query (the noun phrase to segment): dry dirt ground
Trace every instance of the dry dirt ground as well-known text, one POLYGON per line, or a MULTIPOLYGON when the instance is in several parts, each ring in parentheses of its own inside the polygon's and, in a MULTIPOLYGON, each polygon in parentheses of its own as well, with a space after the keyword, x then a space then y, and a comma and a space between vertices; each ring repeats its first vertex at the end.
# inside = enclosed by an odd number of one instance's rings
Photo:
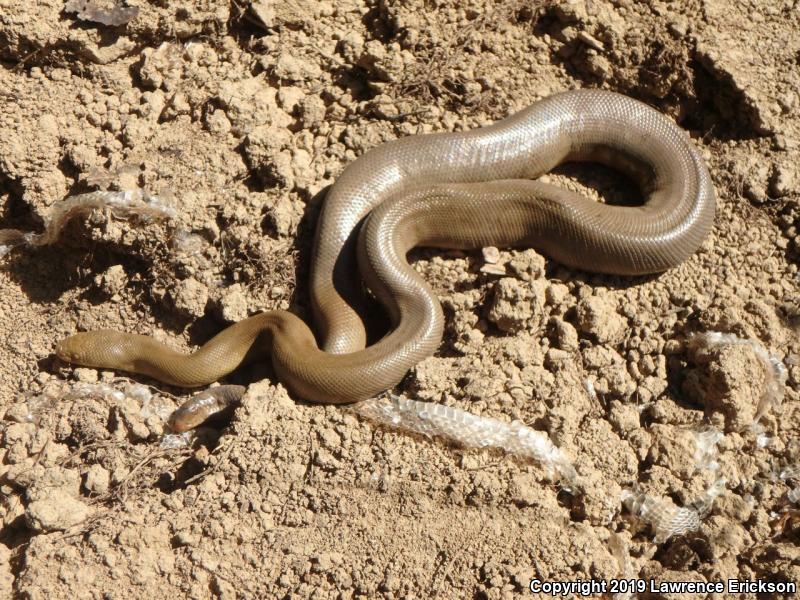
MULTIPOLYGON (((98 11, 88 2, 0 0, 0 226, 40 231, 51 206, 72 193, 141 187, 172 199, 178 217, 161 223, 118 219, 101 211, 71 223, 56 246, 11 252, 0 270, 0 508, 0 597, 45 598, 505 598, 526 595, 529 579, 644 577, 670 581, 739 578, 800 582, 798 506, 787 497, 792 481, 778 475, 800 459, 800 319, 798 267, 800 248, 800 4, 795 0, 579 0, 560 2, 468 0, 153 0, 129 0, 138 10, 98 11), (255 384, 230 421, 201 431, 190 446, 164 447, 162 415, 184 391, 165 388, 151 400, 116 374, 66 367, 53 357, 54 342, 78 330, 105 328, 148 333, 189 349, 238 319, 262 310, 290 306, 306 316, 308 260, 321 194, 349 162, 383 141, 424 132, 472 128, 499 119, 555 91, 596 86, 629 94, 670 115, 695 138, 711 170, 719 204, 714 231, 700 251, 683 265, 655 278, 604 277, 568 270, 527 250, 475 253, 419 251, 415 263, 442 299, 449 323, 441 350, 410 373, 400 392, 544 430, 570 455, 587 483, 583 494, 571 494, 545 479, 540 465, 380 428, 344 409, 302 404, 268 379, 255 384), (697 531, 661 542, 619 502, 624 487, 687 505, 720 476, 727 486, 697 531), (755 414, 767 373, 753 346, 731 346, 701 357, 689 349, 691 333, 720 330, 760 343, 787 368, 782 400, 754 427, 755 414), (699 456, 697 440, 711 426, 724 433, 713 455, 699 456), (73 384, 99 381, 123 393, 78 393, 73 384)), ((627 193, 625 183, 606 170, 566 167, 551 178, 611 200, 627 193)), ((270 374, 257 366, 231 380, 257 382, 270 374)), ((647 591, 640 598, 680 597, 647 591)))

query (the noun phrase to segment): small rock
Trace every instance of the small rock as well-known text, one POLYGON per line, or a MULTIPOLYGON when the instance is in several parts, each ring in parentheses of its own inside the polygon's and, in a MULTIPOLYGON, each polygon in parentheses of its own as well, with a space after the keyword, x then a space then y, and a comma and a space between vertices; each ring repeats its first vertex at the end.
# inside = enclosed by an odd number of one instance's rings
POLYGON ((493 300, 487 318, 494 323, 503 331, 510 333, 515 333, 525 328, 528 321, 533 317, 533 310, 532 305, 533 295, 530 289, 517 280, 510 278, 499 279, 495 286, 493 300))
POLYGON ((259 126, 249 132, 245 140, 244 151, 249 166, 257 172, 261 178, 271 183, 276 183, 286 188, 290 189, 294 187, 294 172, 292 168, 292 157, 288 149, 292 144, 292 134, 283 127, 259 126))
POLYGON ((175 58, 179 51, 177 49, 175 44, 167 43, 163 43, 157 48, 148 48, 143 51, 143 60, 138 70, 138 75, 143 85, 151 89, 156 89, 162 86, 165 82, 174 78, 176 74, 175 58))
POLYGON ((400 111, 396 103, 394 98, 386 94, 380 94, 374 98, 370 105, 371 109, 375 116, 382 119, 391 120, 397 119, 400 115, 400 111))
POLYGON ((312 572, 326 572, 343 563, 343 557, 338 553, 329 553, 325 552, 314 555, 311 557, 312 565, 312 572))
POLYGON ((126 287, 128 280, 127 276, 122 265, 113 265, 106 270, 103 274, 95 277, 95 284, 99 286, 104 292, 110 295, 120 294, 126 287))
POLYGON ((689 479, 698 468, 697 455, 697 438, 696 433, 688 429, 682 429, 656 423, 651 426, 650 432, 653 436, 653 442, 648 452, 647 461, 649 465, 658 465, 670 471, 684 480, 689 479))
POLYGON ((287 2, 272 0, 255 0, 249 3, 250 11, 269 29, 280 29, 287 26, 293 29, 307 30, 316 25, 319 17, 327 14, 325 4, 316 0, 294 0, 287 2))
POLYGON ((524 281, 530 281, 544 276, 546 262, 543 256, 531 248, 520 253, 510 261, 508 265, 511 272, 524 281))
POLYGON ((595 336, 600 343, 612 343, 620 341, 626 329, 625 320, 617 313, 615 304, 609 297, 591 296, 580 301, 577 307, 578 327, 582 333, 595 336))
POLYGON ((556 346, 564 351, 571 352, 577 351, 579 346, 578 332, 573 325, 558 317, 552 317, 548 323, 550 327, 556 346))
POLYGON ((569 289, 565 284, 559 283, 552 283, 546 288, 545 295, 547 305, 554 307, 559 307, 562 305, 569 295, 569 289))
POLYGON ((784 113, 791 113, 797 105, 798 99, 797 94, 792 91, 788 91, 778 96, 777 100, 778 104, 781 108, 784 113))
POLYGON ((798 187, 795 180, 795 174, 788 166, 777 165, 774 169, 770 180, 769 187, 770 195, 775 198, 782 198, 790 194, 798 192, 798 187))
POLYGON ((8 481, 26 489, 26 496, 30 502, 56 497, 66 496, 77 497, 80 491, 81 477, 78 469, 69 469, 57 466, 38 469, 38 467, 31 469, 29 465, 19 465, 18 469, 10 470, 7 474, 8 481))
POLYGON ((84 383, 96 383, 98 380, 98 374, 97 370, 89 368, 79 367, 73 370, 73 377, 78 381, 84 383))
POLYGON ((314 177, 310 175, 313 171, 312 167, 313 157, 310 152, 302 148, 296 148, 291 153, 291 162, 293 174, 295 182, 295 188, 304 192, 309 192, 314 184, 314 177))
POLYGON ((34 417, 29 406, 26 402, 21 402, 11 406, 6 412, 4 416, 4 420, 20 424, 27 423, 33 423, 34 417))
POLYGON ((717 500, 714 507, 714 512, 720 515, 736 522, 745 522, 749 520, 753 512, 754 504, 745 497, 732 493, 721 495, 717 500))
POLYGON ((767 194, 769 170, 766 165, 762 165, 747 173, 744 178, 743 185, 743 190, 746 197, 752 201, 759 203, 764 203, 769 199, 767 194))
POLYGON ((176 545, 181 546, 197 546, 201 539, 200 534, 190 529, 183 529, 185 530, 178 531, 174 539, 176 545))
POLYGON ((668 29, 669 31, 675 39, 680 39, 686 36, 688 32, 688 22, 686 18, 682 16, 678 16, 671 20, 668 24, 668 29))
POLYGON ((748 345, 739 345, 725 345, 707 350, 703 349, 694 351, 693 359, 702 366, 688 372, 682 387, 689 398, 705 407, 707 413, 720 412, 725 416, 725 433, 743 430, 752 425, 764 392, 767 376, 764 363, 753 348, 748 345))
POLYGON ((268 28, 272 28, 276 26, 276 12, 274 4, 266 0, 255 0, 250 3, 250 9, 261 24, 268 28))
POLYGON ((708 556, 713 560, 720 560, 727 556, 738 556, 752 541, 751 537, 740 524, 721 516, 715 515, 710 517, 701 527, 701 533, 706 536, 708 548, 708 556))
POLYGON ((606 56, 599 54, 595 54, 587 57, 586 60, 586 67, 590 73, 603 80, 608 79, 613 73, 613 68, 612 64, 606 56))
POLYGON ((248 310, 247 299, 243 291, 242 285, 237 283, 227 288, 220 298, 220 305, 223 319, 228 322, 238 322, 248 316, 248 310))
POLYGON ((4 436, 3 443, 6 448, 17 444, 26 451, 23 452, 27 458, 27 450, 36 432, 36 424, 29 422, 18 422, 4 427, 4 436))
MULTIPOLYGON (((292 117, 278 105, 276 89, 264 85, 262 76, 236 81, 226 81, 221 83, 217 100, 231 124, 231 132, 237 136, 248 135, 258 130, 266 132, 264 143, 279 147, 287 137, 291 139, 292 135, 287 126, 293 121, 292 117)), ((245 157, 249 158, 245 145, 245 157)))
POLYGON ((299 223, 302 217, 302 208, 299 204, 282 195, 269 210, 267 216, 269 223, 272 227, 277 235, 285 237, 294 234, 299 223))
POLYGON ((612 425, 617 433, 621 435, 634 431, 641 427, 640 422, 641 416, 636 405, 624 403, 616 400, 611 403, 611 409, 609 415, 609 421, 612 425))
POLYGON ((226 135, 231 131, 232 127, 231 123, 224 111, 220 110, 216 110, 208 113, 205 118, 205 125, 207 130, 212 133, 219 135, 226 135))
POLYGON ((148 439, 151 433, 141 413, 141 406, 138 400, 127 396, 116 405, 114 414, 116 415, 118 424, 122 427, 121 431, 126 432, 130 437, 132 441, 140 441, 148 439))
POLYGON ((485 264, 480 267, 480 272, 490 275, 505 276, 507 273, 506 269, 504 265, 494 264, 485 264))
POLYGON ((341 40, 339 44, 339 50, 346 61, 352 64, 356 63, 358 59, 363 53, 365 45, 365 39, 358 31, 351 29, 341 40))
POLYGON ((497 264, 500 260, 500 252, 497 247, 491 246, 486 247, 482 248, 482 255, 485 262, 489 264, 497 264))
POLYGON ((274 64, 273 71, 276 76, 284 80, 292 82, 298 82, 303 81, 317 77, 321 74, 321 69, 315 62, 304 60, 288 52, 284 51, 278 57, 274 64))
POLYGON ((319 432, 319 436, 322 442, 327 448, 334 449, 338 449, 341 445, 341 437, 334 429, 329 427, 325 427, 319 432))
MULTIPOLYGON (((709 32, 700 35, 695 52, 695 57, 711 76, 724 89, 730 89, 741 99, 721 109, 724 118, 739 120, 743 126, 748 126, 757 134, 773 134, 783 129, 780 125, 784 122, 779 115, 781 108, 775 101, 773 93, 765 93, 761 86, 753 85, 754 81, 767 76, 768 71, 764 71, 766 65, 746 60, 746 55, 753 50, 745 45, 730 46, 722 42, 719 36, 709 32)), ((751 11, 751 15, 755 18, 762 15, 757 11, 751 11)))
POLYGON ((92 513, 92 509, 77 498, 61 494, 54 494, 45 498, 31 502, 28 506, 25 513, 25 520, 29 527, 35 531, 48 532, 68 529, 85 521, 92 513))
POLYGON ((620 364, 611 367, 605 371, 605 377, 601 377, 598 381, 597 386, 598 392, 604 384, 606 386, 604 392, 622 398, 629 398, 636 390, 636 384, 631 377, 624 364, 620 364))
POLYGON ((316 95, 309 95, 304 98, 300 104, 300 116, 302 121, 306 128, 316 127, 324 122, 326 114, 326 107, 324 102, 320 96, 316 95))
POLYGON ((577 36, 577 39, 587 45, 599 52, 603 51, 605 49, 603 44, 586 31, 580 31, 577 36))
POLYGON ((545 356, 545 366, 551 369, 555 369, 562 363, 570 359, 570 353, 556 348, 549 348, 545 356))
POLYGON ((296 86, 287 85, 281 87, 278 91, 276 97, 281 108, 289 114, 291 114, 303 101, 307 97, 301 88, 296 86))
POLYGON ((110 484, 110 472, 98 464, 92 464, 89 468, 86 474, 86 478, 84 484, 85 488, 90 492, 96 494, 103 494, 108 491, 110 484))
POLYGON ((402 59, 400 58, 399 53, 389 52, 386 45, 377 40, 371 40, 365 43, 363 54, 359 58, 357 64, 366 70, 369 75, 380 80, 388 81, 392 80, 391 73, 397 69, 402 68, 402 59))
POLYGON ((175 288, 172 294, 174 305, 178 310, 187 315, 193 317, 200 317, 204 315, 209 295, 208 288, 202 283, 195 279, 190 277, 190 278, 180 281, 175 288))
POLYGON ((479 346, 483 342, 485 338, 485 334, 481 331, 477 329, 467 329, 462 333, 463 343, 468 347, 466 348, 479 346))
POLYGON ((573 21, 585 22, 588 18, 588 13, 585 0, 567 0, 553 4, 552 8, 554 15, 563 22, 575 22, 573 21))
POLYGON ((620 366, 624 365, 624 360, 622 356, 612 348, 601 345, 597 345, 587 348, 583 353, 584 367, 594 370, 600 370, 615 365, 620 366))

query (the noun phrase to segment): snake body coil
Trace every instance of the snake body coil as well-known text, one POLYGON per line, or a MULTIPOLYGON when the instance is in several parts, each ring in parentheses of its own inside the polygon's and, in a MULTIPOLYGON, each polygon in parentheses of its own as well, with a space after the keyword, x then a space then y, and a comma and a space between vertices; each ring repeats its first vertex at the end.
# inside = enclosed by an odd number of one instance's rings
POLYGON ((68 362, 142 373, 171 384, 190 387, 212 383, 262 351, 269 352, 278 378, 296 395, 315 402, 340 403, 359 401, 394 386, 412 366, 433 353, 442 339, 443 317, 436 295, 406 261, 406 252, 416 245, 468 249, 487 245, 536 247, 563 264, 592 271, 620 274, 654 273, 675 266, 693 254, 711 229, 715 208, 714 191, 703 160, 686 134, 673 122, 639 101, 607 91, 579 90, 553 95, 491 126, 465 132, 413 136, 381 145, 362 156, 344 171, 328 195, 318 224, 312 267, 311 296, 323 350, 306 324, 290 312, 273 311, 253 316, 227 328, 191 355, 180 354, 147 337, 106 331, 75 334, 58 344, 57 354, 68 362), (534 179, 565 161, 599 161, 626 173, 639 184, 647 200, 639 207, 609 206, 534 179), (365 330, 358 312, 360 292, 359 268, 364 281, 389 312, 394 327, 386 337, 365 349, 365 330), (369 214, 360 231, 357 224, 369 214))

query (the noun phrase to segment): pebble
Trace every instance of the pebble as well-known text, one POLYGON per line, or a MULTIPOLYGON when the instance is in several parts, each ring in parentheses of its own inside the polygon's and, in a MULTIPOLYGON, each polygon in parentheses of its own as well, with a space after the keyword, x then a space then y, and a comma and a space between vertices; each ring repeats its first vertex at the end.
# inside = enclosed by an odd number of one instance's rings
POLYGON ((84 485, 89 492, 96 494, 104 494, 109 490, 110 484, 110 472, 98 464, 93 464, 88 468, 84 485))
POLYGON ((594 49, 600 52, 605 49, 603 44, 586 31, 582 31, 578 33, 577 38, 580 41, 594 49))
POLYGON ((43 532, 48 532, 68 529, 85 521, 92 514, 92 509, 80 500, 71 496, 60 494, 54 494, 43 499, 32 502, 28 505, 25 514, 25 521, 31 529, 43 532))
POLYGON ((98 380, 98 371, 94 369, 82 367, 78 367, 73 370, 73 376, 78 382, 87 383, 96 383, 98 380))
POLYGON ((549 323, 556 346, 563 351, 572 352, 577 351, 579 347, 579 339, 577 329, 571 324, 558 317, 551 317, 549 323))
POLYGON ((509 268, 512 273, 524 281, 529 281, 540 278, 544 276, 546 263, 545 258, 533 249, 528 249, 521 252, 509 262, 509 268))
POLYGON ((726 345, 710 349, 708 357, 700 356, 699 350, 694 352, 694 360, 705 363, 702 368, 690 372, 683 386, 684 392, 696 402, 704 406, 709 413, 718 412, 725 416, 725 433, 743 430, 752 425, 764 392, 766 381, 765 365, 751 346, 745 345, 726 345))
POLYGON ((318 126, 324 122, 326 114, 326 107, 322 98, 316 95, 309 95, 304 98, 300 104, 300 116, 305 126, 309 128, 318 126))
POLYGON ((669 32, 677 39, 680 39, 686 36, 688 32, 688 21, 683 17, 677 17, 668 23, 668 28, 669 32))
POLYGON ((770 196, 774 198, 782 198, 799 190, 796 184, 794 171, 785 166, 777 165, 774 170, 769 185, 770 196))
POLYGON ((267 216, 275 232, 278 236, 285 237, 293 234, 296 230, 302 216, 302 210, 291 200, 287 198, 281 198, 275 202, 274 206, 270 208, 267 216))
POLYGON ((480 268, 480 272, 485 274, 502 276, 508 274, 505 265, 491 264, 485 264, 480 268))
POLYGON ((119 294, 124 291, 128 281, 128 278, 122 265, 113 265, 106 270, 103 274, 95 277, 95 284, 99 286, 105 292, 111 295, 119 294))
POLYGON ((173 296, 174 306, 181 312, 192 317, 201 317, 204 315, 209 296, 208 288, 202 283, 194 278, 190 278, 180 281, 174 289, 173 296))
POLYGON ((548 286, 545 291, 545 296, 547 304, 550 306, 556 307, 561 305, 569 295, 569 289, 565 284, 559 283, 553 283, 548 286))
POLYGON ((533 310, 531 304, 532 294, 530 289, 519 281, 512 278, 503 278, 496 283, 492 302, 488 315, 488 319, 493 322, 503 331, 510 333, 514 333, 524 329, 528 321, 533 315, 533 310))
POLYGON ((321 69, 317 63, 305 60, 294 55, 288 52, 283 51, 275 62, 273 71, 276 76, 284 80, 292 82, 303 81, 317 77, 321 74, 321 69))
POLYGON ((497 264, 500 260, 500 252, 498 248, 493 246, 489 246, 482 248, 482 255, 485 262, 491 264, 497 264))
POLYGON ((613 301, 608 298, 599 296, 590 296, 580 301, 577 307, 578 327, 582 333, 594 336, 600 343, 612 343, 620 340, 625 332, 626 324, 624 320, 617 312, 613 301))
POLYGON ((227 288, 220 298, 220 306, 223 319, 227 322, 237 322, 247 317, 248 311, 247 299, 241 285, 237 283, 227 288))

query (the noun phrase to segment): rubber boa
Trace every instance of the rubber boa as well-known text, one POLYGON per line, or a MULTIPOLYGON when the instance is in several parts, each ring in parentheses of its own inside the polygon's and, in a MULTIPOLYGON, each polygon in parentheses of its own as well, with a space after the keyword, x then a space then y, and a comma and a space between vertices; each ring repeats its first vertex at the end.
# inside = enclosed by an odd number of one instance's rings
POLYGON ((305 322, 289 311, 267 311, 231 325, 190 355, 180 353, 146 336, 111 331, 81 332, 59 342, 56 353, 63 360, 81 365, 140 373, 173 385, 196 388, 218 380, 244 363, 269 355, 278 378, 294 395, 319 403, 350 403, 368 398, 396 385, 410 368, 436 351, 443 333, 443 313, 436 295, 405 259, 414 246, 469 249, 490 245, 509 247, 532 246, 564 265, 590 271, 626 275, 657 273, 681 263, 695 252, 712 228, 716 196, 705 163, 687 134, 674 122, 646 104, 606 90, 573 90, 550 96, 494 124, 469 131, 410 136, 380 145, 364 154, 345 169, 328 194, 319 218, 312 259, 311 300, 320 342, 305 322), (646 201, 638 206, 610 206, 536 179, 566 161, 596 161, 622 171, 638 184, 646 201), (390 315, 392 331, 368 348, 360 311, 364 282, 390 315))

